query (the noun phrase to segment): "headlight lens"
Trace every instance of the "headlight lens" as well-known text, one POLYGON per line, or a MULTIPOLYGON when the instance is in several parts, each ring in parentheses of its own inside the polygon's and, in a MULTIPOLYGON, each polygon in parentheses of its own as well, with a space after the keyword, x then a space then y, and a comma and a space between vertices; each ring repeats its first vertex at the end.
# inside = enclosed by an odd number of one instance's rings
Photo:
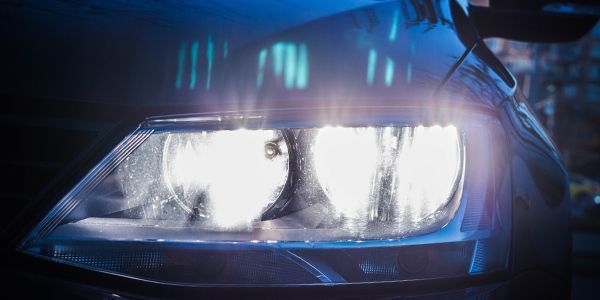
MULTIPOLYGON (((481 207, 469 208, 463 201, 466 165, 488 164, 487 155, 466 159, 466 136, 470 134, 453 126, 392 126, 392 125, 303 127, 304 128, 243 129, 204 122, 164 123, 159 120, 146 123, 124 140, 68 194, 59 203, 24 241, 20 249, 32 254, 70 264, 165 282, 216 284, 357 282, 446 276, 468 272, 484 227, 471 229, 479 235, 462 233, 467 219, 475 225, 484 223, 481 207), (414 259, 412 252, 425 256, 413 267, 408 260, 414 259), (358 264, 347 270, 346 259, 358 264), (398 262, 398 256, 413 257, 398 262), (245 273, 250 270, 260 270, 254 275, 245 273)), ((472 195, 489 188, 472 184, 472 195)))

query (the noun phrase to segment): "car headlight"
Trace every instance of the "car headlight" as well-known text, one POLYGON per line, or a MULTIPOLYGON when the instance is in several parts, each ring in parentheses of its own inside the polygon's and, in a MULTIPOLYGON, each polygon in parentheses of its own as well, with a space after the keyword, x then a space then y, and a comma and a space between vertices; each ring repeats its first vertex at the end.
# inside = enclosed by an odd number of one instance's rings
POLYGON ((505 227, 495 232, 490 181, 493 165, 488 127, 462 124, 424 125, 377 123, 328 126, 268 126, 268 121, 255 126, 244 117, 155 119, 145 122, 122 142, 73 189, 67 194, 21 244, 21 251, 63 263, 160 282, 195 284, 294 284, 439 278, 502 269, 505 265, 508 240, 505 227))

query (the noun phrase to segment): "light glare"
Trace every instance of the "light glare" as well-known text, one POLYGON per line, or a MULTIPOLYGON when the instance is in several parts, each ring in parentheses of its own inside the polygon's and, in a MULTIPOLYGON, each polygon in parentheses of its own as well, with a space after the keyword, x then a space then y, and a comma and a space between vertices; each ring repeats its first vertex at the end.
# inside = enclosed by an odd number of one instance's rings
POLYGON ((288 165, 287 148, 284 142, 278 143, 282 154, 271 158, 265 156, 265 144, 278 139, 276 131, 264 130, 237 130, 225 131, 178 134, 170 137, 172 141, 166 144, 170 149, 166 149, 168 155, 164 171, 167 184, 172 186, 174 191, 179 188, 184 192, 179 196, 187 208, 195 207, 205 198, 205 207, 212 222, 219 227, 230 228, 248 226, 259 217, 267 205, 276 200, 287 179, 288 165))
POLYGON ((442 127, 438 126, 427 127, 419 126, 413 128, 403 128, 403 132, 397 165, 398 189, 396 195, 397 204, 400 209, 409 210, 410 219, 413 223, 435 212, 448 201, 451 196, 459 175, 460 165, 460 148, 457 129, 453 126, 442 127))
POLYGON ((417 228, 420 222, 443 208, 454 194, 461 170, 461 153, 458 132, 455 126, 433 126, 429 127, 417 126, 413 127, 356 128, 328 127, 319 130, 314 141, 313 150, 316 174, 322 187, 336 211, 345 217, 355 221, 346 223, 351 229, 377 219, 395 219, 397 225, 404 229, 417 228))
POLYGON ((361 218, 366 211, 372 188, 372 183, 378 163, 378 148, 376 142, 376 132, 374 128, 357 128, 327 127, 319 130, 315 139, 313 151, 316 173, 320 183, 337 211, 348 218, 361 218))

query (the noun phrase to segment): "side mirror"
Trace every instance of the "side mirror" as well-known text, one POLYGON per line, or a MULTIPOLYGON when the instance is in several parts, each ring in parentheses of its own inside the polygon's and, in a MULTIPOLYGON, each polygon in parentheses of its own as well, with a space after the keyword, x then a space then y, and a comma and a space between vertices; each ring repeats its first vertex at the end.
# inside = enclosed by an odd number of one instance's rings
POLYGON ((498 37, 527 42, 565 42, 577 40, 586 34, 597 24, 600 14, 600 4, 592 0, 513 0, 481 0, 479 1, 471 1, 472 5, 469 6, 469 16, 476 27, 481 38, 498 37))

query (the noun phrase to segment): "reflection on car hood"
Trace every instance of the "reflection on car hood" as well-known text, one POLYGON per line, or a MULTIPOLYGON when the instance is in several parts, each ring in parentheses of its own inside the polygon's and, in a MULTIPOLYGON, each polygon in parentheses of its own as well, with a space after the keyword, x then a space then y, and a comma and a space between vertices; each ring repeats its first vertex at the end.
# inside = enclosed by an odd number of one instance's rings
POLYGON ((428 100, 466 48, 457 36, 448 1, 378 1, 358 0, 348 1, 254 0, 250 1, 197 1, 140 3, 128 1, 52 1, 23 4, 1 4, 2 26, 16 30, 3 34, 8 46, 4 51, 11 60, 2 77, 1 89, 10 95, 63 99, 73 101, 109 102, 143 105, 191 103, 205 106, 204 110, 216 110, 382 103, 415 102, 428 100))

